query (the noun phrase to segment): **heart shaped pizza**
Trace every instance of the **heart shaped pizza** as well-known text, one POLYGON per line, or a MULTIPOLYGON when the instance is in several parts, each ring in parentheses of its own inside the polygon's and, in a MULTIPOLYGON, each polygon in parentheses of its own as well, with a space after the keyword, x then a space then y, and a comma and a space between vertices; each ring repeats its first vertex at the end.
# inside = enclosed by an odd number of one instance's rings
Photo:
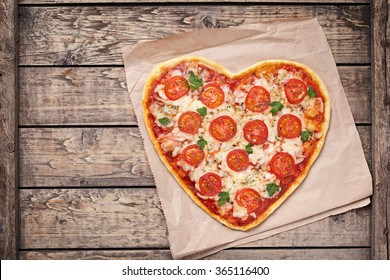
POLYGON ((238 73, 234 74, 217 64, 205 58, 186 56, 167 61, 155 67, 151 72, 144 87, 143 106, 145 124, 155 148, 163 162, 192 200, 212 217, 230 228, 241 230, 247 230, 261 223, 292 194, 305 177, 322 148, 329 125, 330 115, 330 96, 324 83, 310 68, 297 62, 282 60, 270 60, 257 63, 238 73))

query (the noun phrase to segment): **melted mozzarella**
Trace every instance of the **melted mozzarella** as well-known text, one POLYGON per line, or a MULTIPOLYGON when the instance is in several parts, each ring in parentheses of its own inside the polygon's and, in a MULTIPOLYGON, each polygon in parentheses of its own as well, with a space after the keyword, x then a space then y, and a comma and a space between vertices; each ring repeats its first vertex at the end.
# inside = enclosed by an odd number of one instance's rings
POLYGON ((298 137, 295 138, 291 139, 284 139, 284 143, 282 143, 281 147, 283 151, 289 153, 294 158, 295 162, 296 165, 304 160, 303 153, 303 147, 302 140, 298 137))

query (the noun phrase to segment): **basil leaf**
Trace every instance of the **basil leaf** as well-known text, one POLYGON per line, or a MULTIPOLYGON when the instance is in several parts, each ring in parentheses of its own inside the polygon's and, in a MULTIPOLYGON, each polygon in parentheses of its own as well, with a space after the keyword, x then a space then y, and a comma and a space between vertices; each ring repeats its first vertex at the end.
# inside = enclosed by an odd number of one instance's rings
POLYGON ((249 154, 253 154, 253 149, 251 148, 253 145, 253 143, 248 143, 245 147, 246 152, 249 154))
POLYGON ((317 95, 313 88, 310 86, 309 87, 309 88, 307 92, 307 93, 310 99, 311 98, 318 96, 317 95))
POLYGON ((159 121, 161 125, 165 126, 169 124, 170 122, 169 118, 165 117, 161 118, 157 120, 159 121))
POLYGON ((197 109, 197 112, 203 117, 207 115, 207 108, 206 107, 202 107, 202 108, 197 109))
POLYGON ((301 134, 301 138, 303 142, 306 142, 311 135, 312 137, 313 133, 311 131, 305 130, 306 131, 302 131, 301 134))
POLYGON ((280 187, 274 183, 271 183, 266 185, 266 189, 268 193, 268 194, 271 198, 275 193, 279 191, 280 187))
POLYGON ((198 146, 203 150, 207 144, 207 141, 201 137, 200 138, 197 142, 198 146))
POLYGON ((218 201, 218 205, 221 206, 227 202, 230 202, 230 195, 228 191, 226 192, 220 192, 218 196, 219 197, 218 201))
POLYGON ((203 83, 203 82, 202 78, 201 78, 197 76, 191 71, 190 74, 189 79, 188 79, 191 90, 197 90, 203 83))
POLYGON ((283 104, 278 101, 275 101, 270 104, 270 105, 272 108, 271 112, 274 117, 278 112, 278 111, 282 110, 284 106, 283 105, 283 104))

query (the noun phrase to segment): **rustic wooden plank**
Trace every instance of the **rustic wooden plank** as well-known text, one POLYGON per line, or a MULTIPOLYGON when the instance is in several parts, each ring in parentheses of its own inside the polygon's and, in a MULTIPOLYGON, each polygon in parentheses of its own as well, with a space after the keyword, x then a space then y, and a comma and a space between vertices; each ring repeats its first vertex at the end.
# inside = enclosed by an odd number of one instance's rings
MULTIPOLYGON (((354 260, 369 259, 370 253, 370 248, 352 248, 320 249, 316 248, 314 249, 231 249, 225 250, 204 258, 213 260, 217 259, 226 260, 244 260, 248 259, 257 260, 327 260, 331 259, 338 260, 354 260)), ((130 259, 135 260, 144 260, 149 259, 153 260, 160 259, 171 259, 171 254, 166 248, 161 250, 116 250, 66 251, 20 251, 20 258, 26 260, 55 260, 66 259, 103 260, 126 260, 130 259)))
POLYGON ((324 30, 337 63, 370 63, 369 39, 370 31, 370 22, 369 5, 263 5, 229 5, 228 9, 222 5, 190 5, 175 5, 163 6, 159 5, 143 6, 91 6, 62 7, 56 6, 44 7, 24 6, 20 7, 20 65, 122 65, 121 46, 133 44, 145 41, 159 39, 168 35, 189 31, 199 28, 219 28, 254 23, 270 19, 303 18, 310 18, 317 17, 324 30))
MULTIPOLYGON (((138 131, 136 127, 128 128, 26 128, 20 129, 20 187, 52 187, 65 186, 69 187, 108 186, 149 186, 154 185, 153 177, 151 173, 138 131)), ((370 141, 370 127, 365 126, 359 128, 361 138, 367 161, 370 165, 371 150, 370 141)))
MULTIPOLYGON (((20 190, 21 234, 21 249, 74 248, 157 248, 168 247, 166 224, 155 188, 147 188, 91 189, 24 189, 20 190)), ((262 240, 243 245, 240 247, 288 247, 292 246, 305 247, 342 247, 369 246, 370 238, 369 228, 370 220, 370 207, 365 207, 360 209, 352 210, 341 215, 332 216, 317 222, 262 240)))
MULTIPOLYGON (((165 3, 169 2, 178 3, 206 3, 211 1, 209 0, 19 0, 19 4, 28 4, 32 5, 37 4, 61 4, 65 3, 68 4, 72 3, 77 4, 84 3, 82 4, 99 3, 165 3)), ((301 4, 310 3, 338 3, 345 4, 354 3, 352 4, 361 3, 370 3, 370 0, 290 0, 289 3, 303 3, 301 4)), ((286 0, 214 0, 213 3, 227 3, 231 2, 238 3, 286 3, 286 0)))
MULTIPOLYGON (((35 68, 23 67, 20 71, 20 85, 19 89, 20 101, 20 124, 24 126, 36 125, 136 125, 137 123, 126 86, 124 69, 115 67, 83 67, 79 68, 71 67, 62 68, 52 67, 35 68)), ((356 122, 366 124, 371 123, 371 111, 370 102, 371 98, 370 71, 370 66, 339 66, 338 70, 356 122)))
POLYGON ((3 0, 0 6, 0 259, 16 259, 17 253, 17 208, 16 204, 17 198, 17 178, 16 174, 17 166, 17 116, 17 47, 17 5, 16 1, 8 0, 3 0))
POLYGON ((149 167, 138 128, 98 128, 24 129, 20 129, 20 183, 21 187, 36 186, 52 187, 59 186, 135 186, 154 185, 152 174, 149 167))
POLYGON ((372 97, 373 127, 372 143, 373 147, 373 176, 374 184, 372 226, 373 233, 372 248, 372 259, 390 259, 390 159, 390 61, 390 5, 389 1, 383 0, 373 1, 372 10, 372 38, 373 62, 372 75, 373 93, 372 97))

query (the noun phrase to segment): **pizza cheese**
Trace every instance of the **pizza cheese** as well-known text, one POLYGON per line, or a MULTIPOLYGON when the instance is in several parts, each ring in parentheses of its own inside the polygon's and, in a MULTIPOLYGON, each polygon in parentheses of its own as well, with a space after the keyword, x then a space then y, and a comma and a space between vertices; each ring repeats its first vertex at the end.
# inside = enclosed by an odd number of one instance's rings
POLYGON ((150 74, 144 89, 143 107, 146 126, 156 150, 168 169, 191 198, 197 204, 212 217, 231 228, 242 230, 247 230, 261 223, 296 189, 306 175, 321 149, 329 126, 330 110, 330 98, 326 87, 319 77, 306 66, 292 61, 274 60, 260 62, 237 74, 233 74, 222 67, 204 58, 196 57, 180 57, 166 62, 154 68, 150 74))

